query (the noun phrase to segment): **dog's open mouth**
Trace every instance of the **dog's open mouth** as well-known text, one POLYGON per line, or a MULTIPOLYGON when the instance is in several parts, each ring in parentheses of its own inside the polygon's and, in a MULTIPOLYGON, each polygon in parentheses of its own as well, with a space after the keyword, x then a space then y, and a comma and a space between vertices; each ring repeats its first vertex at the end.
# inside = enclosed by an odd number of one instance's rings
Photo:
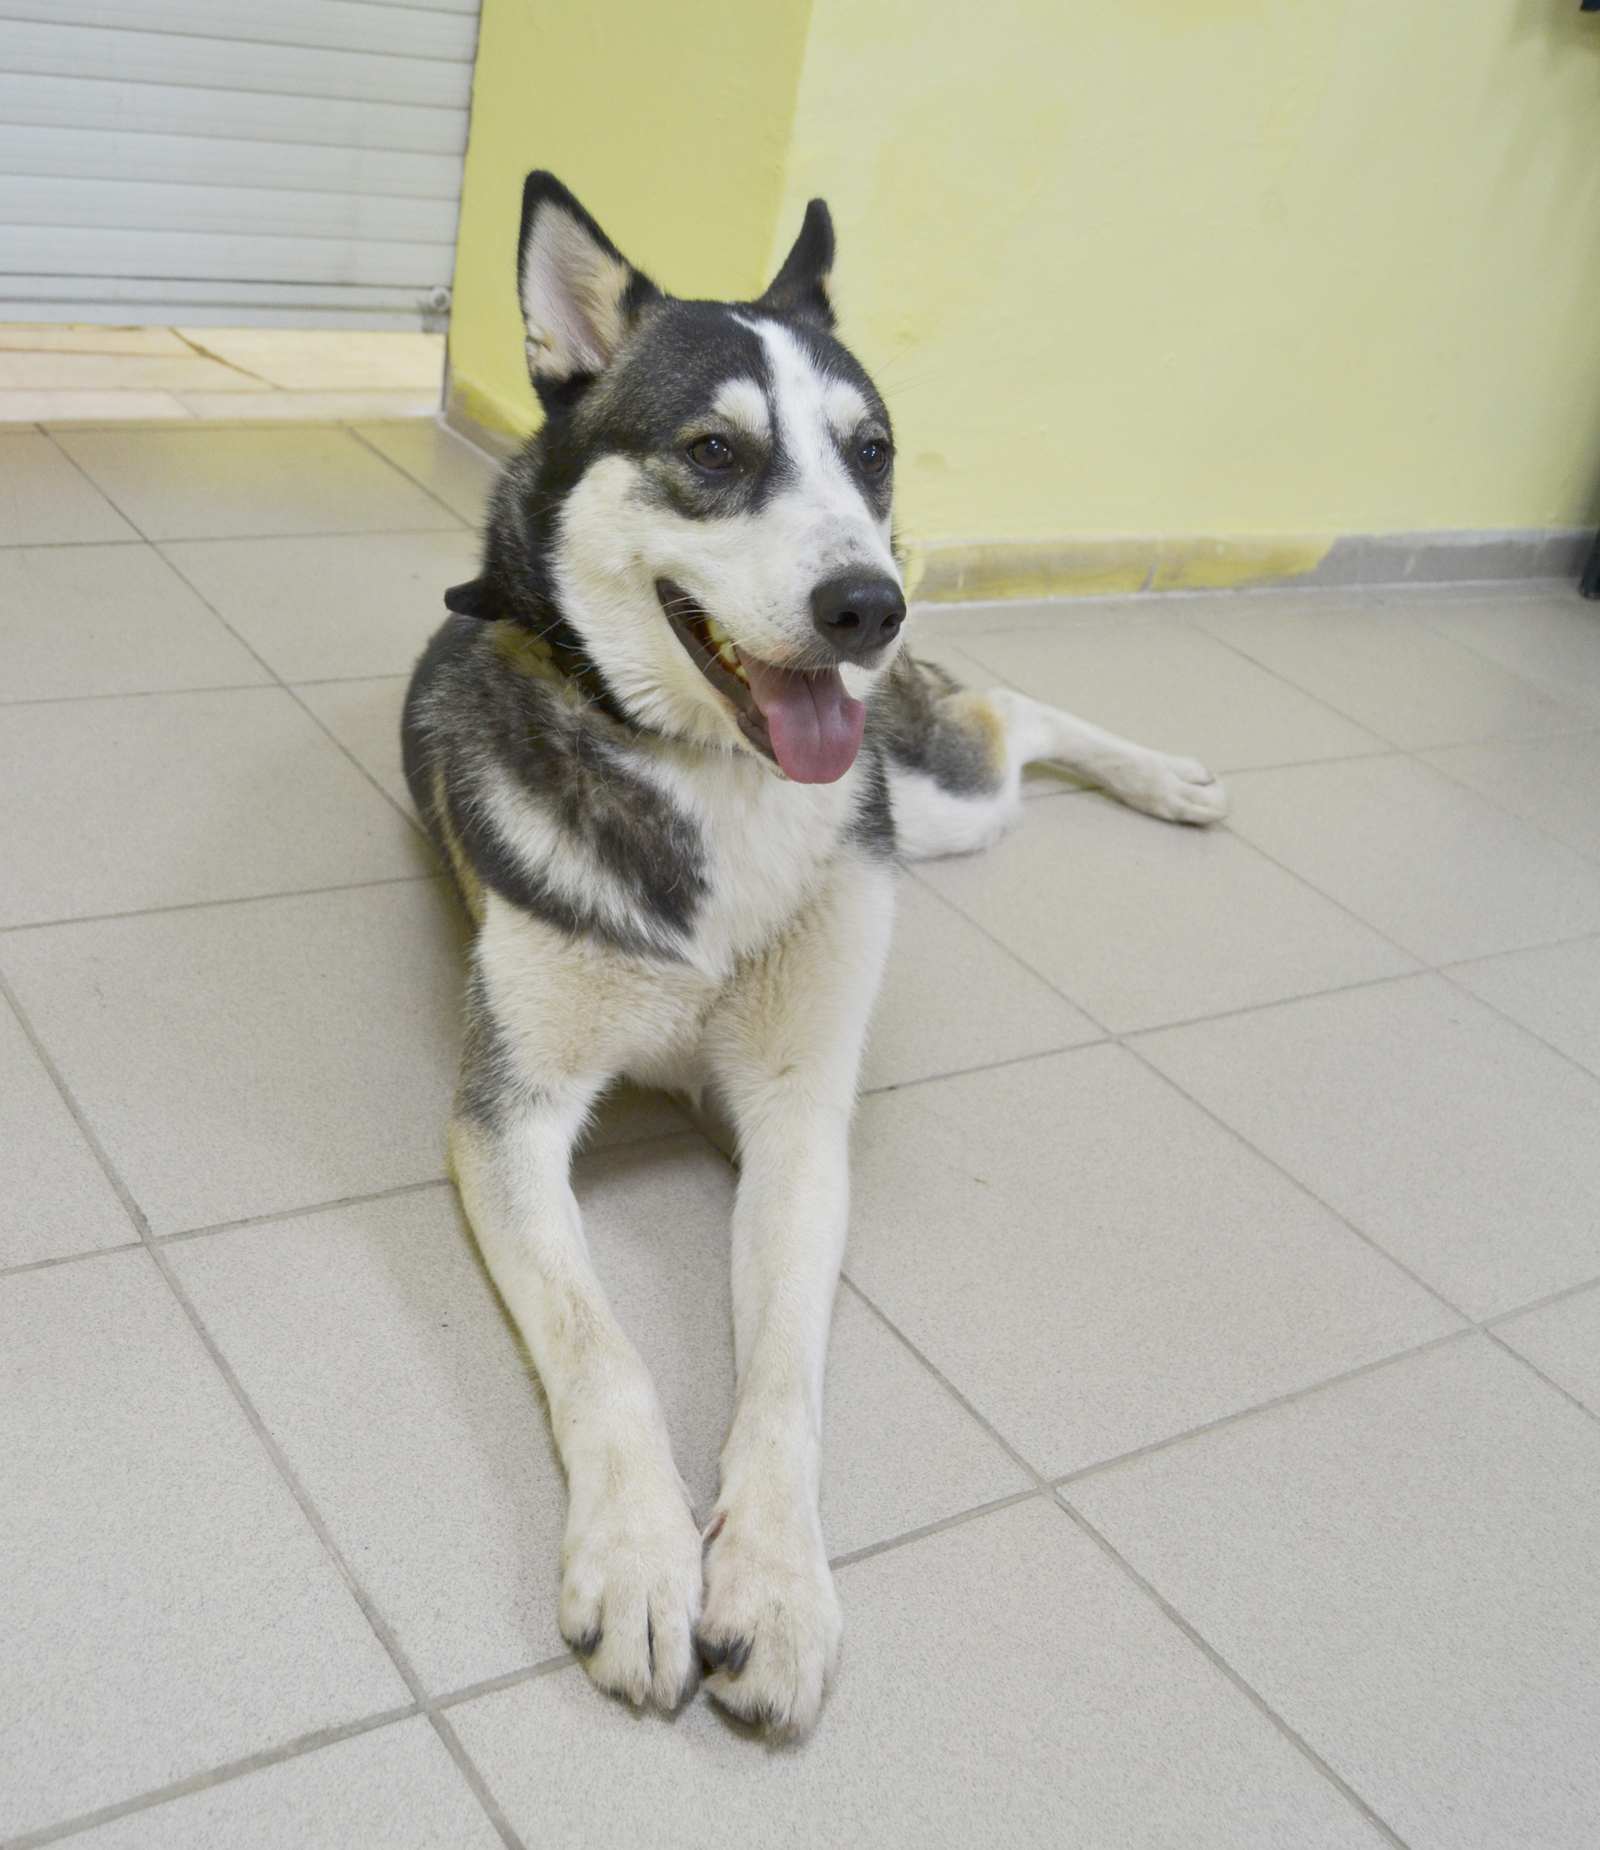
POLYGON ((706 679, 731 704, 742 734, 754 749, 771 759, 793 782, 830 783, 843 776, 857 757, 865 727, 865 706, 848 694, 836 667, 810 672, 790 671, 739 650, 701 606, 668 579, 656 581, 656 594, 674 632, 706 679))

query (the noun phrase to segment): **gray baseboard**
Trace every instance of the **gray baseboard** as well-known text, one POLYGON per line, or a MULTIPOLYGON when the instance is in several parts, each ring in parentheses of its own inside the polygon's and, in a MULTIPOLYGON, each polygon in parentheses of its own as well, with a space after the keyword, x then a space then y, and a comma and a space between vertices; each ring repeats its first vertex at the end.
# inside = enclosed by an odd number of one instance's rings
POLYGON ((1293 586, 1306 587, 1459 583, 1577 577, 1594 534, 1587 528, 1534 528, 1327 536, 1263 535, 1159 537, 1072 541, 1014 541, 914 548, 911 561, 912 594, 921 601, 966 601, 1293 586))

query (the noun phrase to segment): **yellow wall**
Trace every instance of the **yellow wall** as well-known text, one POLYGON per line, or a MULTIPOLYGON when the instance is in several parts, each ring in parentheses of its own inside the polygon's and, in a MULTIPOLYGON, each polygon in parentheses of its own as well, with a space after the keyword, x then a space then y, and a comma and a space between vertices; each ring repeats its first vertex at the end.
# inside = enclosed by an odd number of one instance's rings
POLYGON ((1577 524, 1593 517, 1600 450, 1600 28, 1569 0, 814 0, 813 5, 597 0, 582 8, 486 0, 450 349, 456 376, 528 416, 511 272, 519 185, 526 165, 555 167, 628 253, 679 293, 750 293, 777 264, 812 193, 828 196, 839 228, 841 329, 885 385, 898 428, 901 526, 913 543, 1161 534, 1302 534, 1577 524))
POLYGON ((776 213, 810 6, 806 0, 483 0, 465 171, 449 344, 452 382, 469 414, 491 427, 525 433, 538 419, 526 371, 516 289, 516 248, 523 177, 533 167, 549 168, 578 196, 625 255, 675 294, 710 297, 747 296, 760 291, 776 213))

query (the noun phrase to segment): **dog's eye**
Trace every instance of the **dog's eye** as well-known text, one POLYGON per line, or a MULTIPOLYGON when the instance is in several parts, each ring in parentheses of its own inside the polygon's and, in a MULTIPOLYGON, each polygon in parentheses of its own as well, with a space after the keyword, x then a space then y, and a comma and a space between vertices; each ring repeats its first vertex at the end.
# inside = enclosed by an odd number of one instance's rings
POLYGON ((890 450, 887 443, 875 439, 862 445, 858 452, 858 461, 864 473, 874 476, 881 474, 886 468, 890 459, 890 450))
POLYGON ((709 471, 718 471, 730 468, 735 460, 735 453, 731 445, 724 439, 718 436, 706 436, 689 445, 688 457, 700 468, 709 471))

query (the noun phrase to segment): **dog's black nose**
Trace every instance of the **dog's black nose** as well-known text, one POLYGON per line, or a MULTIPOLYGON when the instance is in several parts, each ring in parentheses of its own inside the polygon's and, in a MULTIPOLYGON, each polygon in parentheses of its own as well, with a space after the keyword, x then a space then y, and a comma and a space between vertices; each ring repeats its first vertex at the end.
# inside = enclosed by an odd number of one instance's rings
POLYGON ((898 584, 890 577, 849 574, 830 579, 814 588, 811 599, 815 629, 845 660, 865 664, 893 641, 906 614, 905 600, 898 584))

